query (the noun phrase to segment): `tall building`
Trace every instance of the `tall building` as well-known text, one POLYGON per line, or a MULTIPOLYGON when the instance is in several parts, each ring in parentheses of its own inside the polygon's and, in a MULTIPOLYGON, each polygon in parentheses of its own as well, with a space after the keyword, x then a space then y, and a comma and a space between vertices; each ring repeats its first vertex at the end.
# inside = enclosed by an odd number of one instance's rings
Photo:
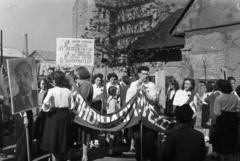
POLYGON ((73 37, 78 38, 95 38, 96 51, 95 52, 97 57, 103 54, 110 55, 114 55, 116 50, 123 50, 127 48, 134 41, 139 37, 144 35, 147 32, 154 28, 159 21, 163 21, 165 19, 178 9, 184 7, 188 0, 77 0, 73 8, 73 37))

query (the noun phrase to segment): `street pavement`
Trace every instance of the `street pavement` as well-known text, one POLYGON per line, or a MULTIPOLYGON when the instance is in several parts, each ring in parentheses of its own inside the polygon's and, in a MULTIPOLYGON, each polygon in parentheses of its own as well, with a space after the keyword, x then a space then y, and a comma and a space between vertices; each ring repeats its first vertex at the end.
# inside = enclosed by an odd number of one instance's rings
MULTIPOLYGON (((126 146, 120 146, 119 150, 123 152, 123 155, 119 157, 113 158, 107 156, 108 152, 108 148, 106 147, 100 147, 96 149, 93 149, 89 150, 89 161, 135 161, 135 154, 133 153, 128 152, 128 147, 126 146)), ((0 158, 0 161, 14 161, 14 150, 16 146, 15 143, 15 141, 7 135, 6 137, 5 135, 6 148, 4 148, 4 152, 8 155, 8 158, 4 159, 0 158)), ((33 144, 33 148, 31 158, 34 161, 48 161, 49 154, 37 155, 36 154, 36 144, 33 144)), ((77 161, 80 160, 81 156, 81 154, 79 150, 73 149, 72 151, 73 161, 77 161)), ((201 121, 201 117, 199 114, 195 128, 198 130, 202 132, 203 131, 201 127, 200 126, 201 121)), ((211 147, 212 146, 207 143, 206 145, 209 147, 209 151, 206 159, 204 160, 206 161, 210 161, 210 152, 212 151, 211 147)), ((99 136, 100 142, 100 143, 104 144, 104 136, 99 136)))

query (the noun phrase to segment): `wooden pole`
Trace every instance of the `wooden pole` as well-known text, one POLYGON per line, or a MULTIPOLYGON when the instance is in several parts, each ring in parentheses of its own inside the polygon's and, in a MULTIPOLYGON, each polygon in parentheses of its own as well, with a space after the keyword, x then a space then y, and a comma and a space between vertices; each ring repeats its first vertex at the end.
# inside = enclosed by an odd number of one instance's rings
POLYGON ((140 126, 140 135, 141 143, 140 141, 141 147, 141 161, 143 161, 143 126, 141 121, 140 126))
POLYGON ((28 125, 28 119, 26 116, 27 122, 24 122, 26 133, 26 137, 27 147, 27 151, 28 161, 31 161, 30 153, 30 149, 29 138, 28 125))
POLYGON ((104 86, 103 93, 102 106, 101 111, 103 114, 103 109, 105 108, 107 97, 107 91, 106 86, 107 82, 106 84, 107 78, 107 63, 105 63, 105 71, 104 78, 104 82, 103 86, 104 86))
POLYGON ((94 80, 93 75, 95 68, 95 66, 93 66, 91 73, 90 83, 91 82, 95 83, 92 81, 94 81, 93 78, 94 80))
POLYGON ((1 29, 0 36, 1 50, 1 67, 3 64, 3 31, 1 29))

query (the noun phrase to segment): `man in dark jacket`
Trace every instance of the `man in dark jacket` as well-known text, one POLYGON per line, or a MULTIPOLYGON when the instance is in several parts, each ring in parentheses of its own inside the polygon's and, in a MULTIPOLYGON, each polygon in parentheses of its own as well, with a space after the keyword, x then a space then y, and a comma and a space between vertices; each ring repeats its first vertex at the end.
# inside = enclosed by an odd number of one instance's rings
POLYGON ((186 105, 180 106, 178 107, 176 111, 176 118, 178 122, 178 125, 176 129, 167 134, 163 147, 161 155, 161 161, 203 161, 205 158, 207 153, 207 149, 205 145, 204 139, 204 135, 200 132, 196 130, 191 128, 189 125, 193 115, 193 112, 191 108, 188 104, 184 104, 186 105))

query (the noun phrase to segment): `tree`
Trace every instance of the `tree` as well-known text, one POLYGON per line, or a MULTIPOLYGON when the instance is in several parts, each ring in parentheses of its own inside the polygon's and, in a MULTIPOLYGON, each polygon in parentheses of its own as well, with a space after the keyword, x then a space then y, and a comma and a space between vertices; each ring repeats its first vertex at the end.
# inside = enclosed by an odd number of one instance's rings
POLYGON ((125 68, 129 73, 137 74, 137 68, 143 63, 153 56, 152 54, 134 53, 133 50, 138 48, 138 44, 134 43, 137 38, 142 36, 147 33, 154 32, 154 28, 157 22, 161 21, 170 15, 170 6, 163 6, 162 3, 151 0, 117 0, 106 2, 105 0, 105 5, 99 6, 98 9, 93 11, 95 16, 89 21, 90 23, 89 28, 85 28, 86 33, 80 37, 85 38, 95 38, 95 57, 106 56, 110 61, 111 59, 109 66, 116 69, 121 69, 125 68))

